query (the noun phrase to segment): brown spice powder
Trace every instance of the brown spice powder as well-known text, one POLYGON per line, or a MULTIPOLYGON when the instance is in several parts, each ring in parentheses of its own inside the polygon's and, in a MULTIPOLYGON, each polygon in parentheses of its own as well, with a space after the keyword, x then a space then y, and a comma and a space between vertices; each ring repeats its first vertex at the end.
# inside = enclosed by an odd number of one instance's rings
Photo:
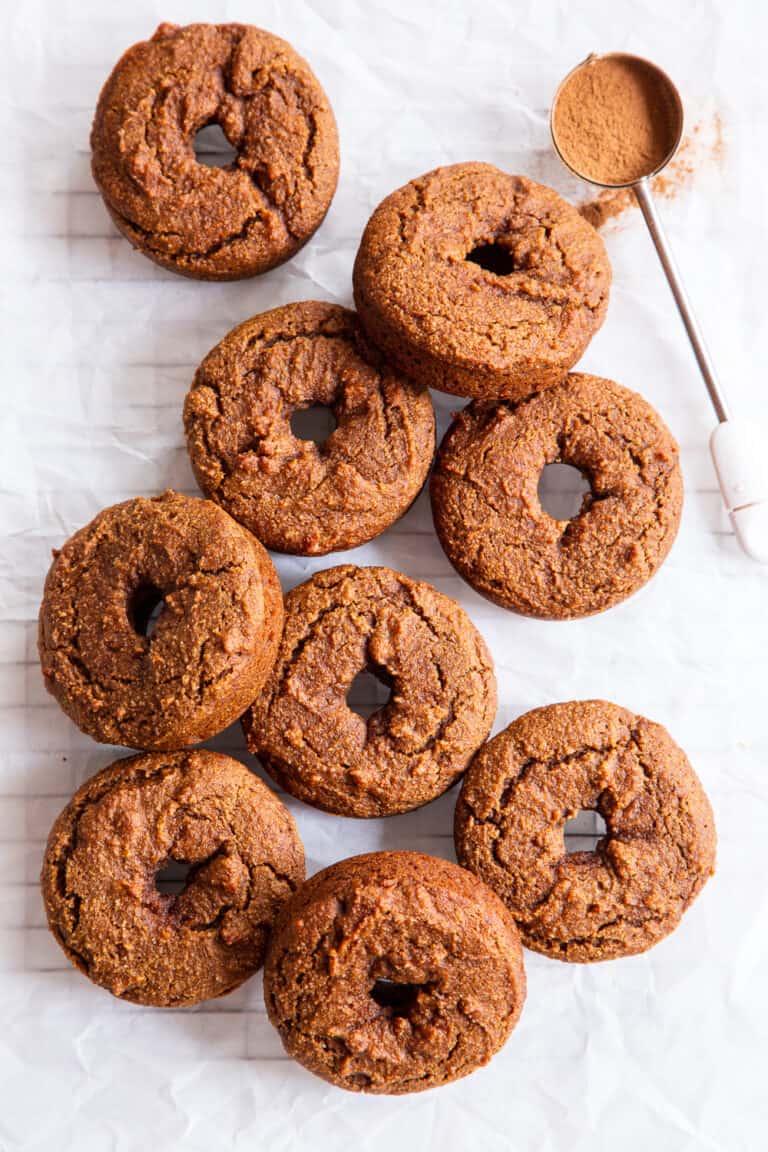
MULTIPOLYGON (((674 157, 661 173, 650 181, 655 198, 672 199, 690 183, 699 167, 713 163, 719 167, 723 166, 725 155, 725 145, 720 115, 716 114, 711 119, 696 124, 689 135, 684 138, 674 157)), ((577 206, 580 213, 594 228, 599 229, 622 216, 627 210, 638 207, 632 188, 604 189, 591 199, 577 206)))
POLYGON ((553 135, 558 149, 565 162, 578 174, 597 183, 614 185, 630 183, 654 172, 671 152, 677 139, 679 116, 670 94, 653 66, 635 57, 619 55, 610 55, 590 60, 576 70, 561 88, 553 112, 553 135))

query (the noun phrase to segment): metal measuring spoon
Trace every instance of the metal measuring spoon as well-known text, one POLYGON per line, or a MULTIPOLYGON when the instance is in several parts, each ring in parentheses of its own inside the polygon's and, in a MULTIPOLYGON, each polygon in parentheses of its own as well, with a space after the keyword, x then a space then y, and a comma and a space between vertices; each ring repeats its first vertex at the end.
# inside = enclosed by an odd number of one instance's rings
POLYGON ((743 550, 755 560, 768 564, 768 468, 766 464, 766 450, 755 426, 751 422, 731 418, 728 406, 665 233, 652 196, 650 180, 664 169, 677 151, 683 133, 683 106, 678 90, 665 72, 644 58, 622 53, 612 53, 601 56, 591 55, 568 74, 558 88, 553 101, 550 119, 550 129, 555 150, 565 166, 577 176, 599 187, 614 189, 631 188, 635 194, 664 270, 719 422, 710 439, 710 448, 721 492, 738 540, 743 550), (661 162, 631 181, 607 182, 575 167, 556 131, 556 111, 559 98, 575 74, 596 61, 611 59, 643 68, 654 80, 671 116, 670 147, 661 162))

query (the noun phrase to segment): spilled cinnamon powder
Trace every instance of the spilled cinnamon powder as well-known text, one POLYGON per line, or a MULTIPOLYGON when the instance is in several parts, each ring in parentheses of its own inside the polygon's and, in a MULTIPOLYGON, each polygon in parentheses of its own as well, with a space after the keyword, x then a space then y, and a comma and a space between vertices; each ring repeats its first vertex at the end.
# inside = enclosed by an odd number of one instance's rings
MULTIPOLYGON (((716 113, 711 120, 696 124, 689 135, 684 138, 676 154, 664 171, 650 181, 655 198, 672 199, 691 182, 697 169, 703 164, 712 163, 721 166, 724 160, 725 150, 721 118, 716 113)), ((606 189, 578 207, 580 214, 597 229, 619 218, 628 210, 638 206, 632 189, 606 189)))
POLYGON ((675 148, 679 136, 681 112, 673 91, 658 68, 639 58, 621 54, 592 57, 573 72, 560 89, 553 111, 552 127, 555 143, 566 164, 579 175, 596 183, 612 185, 628 184, 656 171, 675 148))

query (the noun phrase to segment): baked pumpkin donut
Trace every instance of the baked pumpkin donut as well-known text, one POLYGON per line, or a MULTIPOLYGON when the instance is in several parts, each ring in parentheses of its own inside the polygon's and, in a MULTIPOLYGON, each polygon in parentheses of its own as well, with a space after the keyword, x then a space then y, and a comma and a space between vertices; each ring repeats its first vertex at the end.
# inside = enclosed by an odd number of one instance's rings
POLYGON ((119 60, 101 92, 91 132, 92 172, 113 222, 135 248, 163 267, 197 279, 230 280, 257 275, 292 257, 320 226, 332 199, 338 179, 338 141, 335 120, 326 96, 306 62, 283 40, 255 27, 238 24, 177 26, 162 23, 150 40, 133 45, 119 60), (226 167, 209 167, 197 161, 192 141, 200 128, 218 123, 237 157, 226 167))
POLYGON ((391 369, 364 337, 355 313, 331 303, 307 302, 286 305, 250 319, 229 333, 202 362, 185 403, 184 420, 192 467, 203 490, 271 549, 305 556, 358 546, 379 534, 406 511, 423 486, 435 452, 434 414, 428 391, 391 369), (297 438, 290 425, 293 413, 315 405, 330 407, 338 425, 323 444, 297 438))
POLYGON ((595 700, 552 705, 527 712, 491 741, 476 756, 465 777, 454 816, 457 859, 497 891, 515 917, 525 946, 559 960, 586 962, 642 953, 671 932, 714 870, 716 839, 712 807, 688 760, 663 727, 613 704, 595 700), (565 853, 564 824, 581 810, 596 810, 605 820, 606 833, 592 852, 565 853))
POLYGON ((232 991, 262 965, 269 929, 280 907, 304 880, 304 853, 291 814, 273 793, 240 763, 219 753, 203 751, 144 754, 115 762, 83 785, 57 819, 49 837, 40 880, 50 929, 73 964, 93 981, 120 998, 142 1004, 165 1006, 187 1005, 232 991), (159 878, 170 863, 188 869, 176 892, 161 891, 159 878))
POLYGON ((237 720, 268 676, 276 653, 282 625, 282 598, 277 574, 263 546, 213 503, 169 492, 150 499, 136 498, 103 510, 56 553, 46 580, 39 621, 39 653, 46 686, 80 729, 100 742, 147 749, 175 749, 206 740, 237 720))
POLYGON ((578 360, 604 319, 612 274, 602 239, 575 209, 552 190, 523 177, 509 175, 486 163, 467 163, 438 168, 392 193, 379 205, 366 226, 354 267, 354 293, 357 309, 369 335, 403 371, 436 389, 480 399, 521 398, 559 381, 578 360))
POLYGON ((411 852, 380 852, 343 860, 311 878, 278 915, 263 971, 266 1008, 287 1052, 315 1074, 344 1089, 371 1093, 401 1094, 433 1088, 472 1073, 502 1047, 519 1018, 525 998, 525 976, 518 933, 503 903, 474 876, 446 860, 411 852))
POLYGON ((242 720, 249 747, 280 786, 308 804, 342 815, 360 817, 384 816, 416 808, 441 795, 456 781, 490 730, 496 708, 496 690, 491 658, 481 636, 459 605, 430 586, 387 568, 345 565, 320 572, 287 594, 284 632, 273 673, 242 720), (366 720, 348 707, 347 696, 356 676, 368 669, 392 689, 389 701, 366 720))
POLYGON ((565 381, 517 405, 469 406, 457 415, 441 444, 431 483, 432 510, 437 534, 452 565, 478 592, 502 606, 526 615, 549 619, 576 618, 603 611, 634 593, 654 574, 667 555, 678 530, 684 493, 676 443, 657 413, 643 398, 611 381, 583 374, 570 374, 565 381), (557 521, 541 508, 537 487, 544 466, 557 461, 577 467, 591 483, 577 517, 557 521))

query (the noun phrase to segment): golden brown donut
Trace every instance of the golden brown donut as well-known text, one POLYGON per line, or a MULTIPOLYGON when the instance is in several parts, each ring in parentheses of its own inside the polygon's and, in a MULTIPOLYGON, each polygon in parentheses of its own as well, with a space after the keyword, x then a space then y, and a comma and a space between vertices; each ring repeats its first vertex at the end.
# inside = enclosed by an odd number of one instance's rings
POLYGON ((148 749, 175 749, 208 739, 239 718, 270 673, 281 633, 283 612, 280 585, 272 562, 260 543, 213 503, 169 492, 151 499, 136 498, 103 510, 56 552, 46 580, 39 621, 39 653, 46 686, 76 725, 99 742, 148 749), (155 609, 161 609, 153 629, 151 621, 155 609))
POLYGON ((166 269, 202 280, 230 280, 257 275, 289 259, 316 231, 328 210, 338 179, 338 139, 334 116, 324 92, 306 62, 284 41, 261 29, 241 24, 161 25, 150 40, 133 45, 119 60, 101 92, 91 131, 92 172, 113 222, 135 248, 166 269), (211 168, 197 161, 192 143, 198 130, 217 122, 237 154, 231 165, 211 168))
POLYGON ((583 374, 571 374, 561 383, 517 404, 471 405, 457 415, 441 443, 430 487, 435 530, 452 565, 477 591, 498 604, 523 614, 546 619, 584 617, 604 610, 629 597, 651 578, 665 559, 677 534, 684 494, 677 445, 657 412, 640 396, 611 381, 583 374), (591 483, 579 513, 571 520, 557 520, 542 509, 538 496, 539 479, 546 464, 561 462, 577 467, 591 483))
POLYGON ((456 809, 455 836, 458 860, 492 887, 512 911, 526 946, 559 960, 591 962, 644 952, 672 931, 714 870, 716 839, 712 807, 688 759, 662 726, 605 701, 593 700, 551 705, 526 713, 488 743, 475 758, 464 779, 456 809), (596 810, 605 820, 606 833, 592 852, 565 853, 564 823, 582 810, 596 810))
POLYGON ((444 860, 412 852, 379 852, 340 861, 312 878, 283 909, 275 925, 265 964, 264 992, 267 1009, 287 1052, 319 1077, 348 1090, 384 1094, 401 1094, 426 1090, 462 1077, 484 1064, 502 1047, 518 1020, 525 1000, 525 976, 518 934, 511 916, 493 892, 468 872, 444 860))
POLYGON ((353 279, 356 306, 367 332, 395 364, 413 378, 440 390, 484 400, 524 397, 559 381, 581 356, 606 314, 611 273, 603 241, 577 210, 550 189, 524 177, 509 175, 485 163, 466 163, 435 169, 391 194, 376 209, 366 227, 355 262, 353 279))
POLYGON ((354 312, 332 304, 310 301, 283 306, 247 320, 231 332, 203 359, 185 403, 184 422, 192 467, 203 490, 272 550, 312 556, 354 547, 373 538, 404 514, 422 488, 432 462, 435 444, 434 415, 428 391, 391 368, 365 337, 354 312), (295 437, 290 422, 295 411, 317 405, 331 408, 338 425, 323 444, 295 437))
POLYGON ((280 786, 307 803, 344 816, 377 817, 411 810, 440 796, 457 780, 490 730, 496 707, 496 688, 491 657, 481 635, 458 604, 425 582, 418 582, 388 568, 345 565, 322 571, 287 594, 285 628, 273 673, 242 720, 249 747, 280 786), (346 697, 357 675, 368 668, 392 688, 390 701, 366 720, 349 708, 346 697))
POLYGON ((304 854, 292 816, 275 795, 240 763, 222 754, 202 751, 144 754, 115 762, 84 784, 56 820, 49 837, 40 880, 50 929, 72 963, 96 983, 122 999, 142 1004, 175 1006, 191 1004, 232 991, 262 965, 269 931, 280 907, 304 880, 304 854), (189 868, 180 892, 161 892, 156 879, 171 862, 189 868))

